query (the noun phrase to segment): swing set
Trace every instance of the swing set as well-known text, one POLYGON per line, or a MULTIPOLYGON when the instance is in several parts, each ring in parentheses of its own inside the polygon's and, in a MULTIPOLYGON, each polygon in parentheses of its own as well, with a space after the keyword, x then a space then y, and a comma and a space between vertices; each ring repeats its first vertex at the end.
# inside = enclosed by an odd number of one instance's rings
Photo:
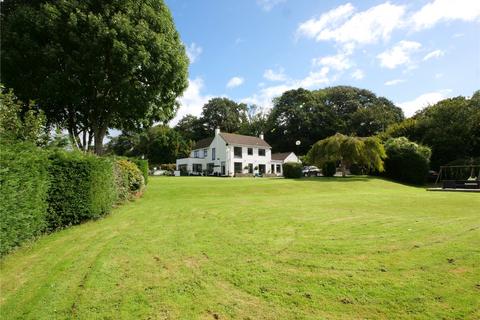
POLYGON ((441 166, 440 170, 435 183, 437 186, 440 181, 442 182, 442 190, 447 191, 453 191, 459 189, 462 191, 475 191, 480 192, 480 165, 451 165, 449 166, 441 166))

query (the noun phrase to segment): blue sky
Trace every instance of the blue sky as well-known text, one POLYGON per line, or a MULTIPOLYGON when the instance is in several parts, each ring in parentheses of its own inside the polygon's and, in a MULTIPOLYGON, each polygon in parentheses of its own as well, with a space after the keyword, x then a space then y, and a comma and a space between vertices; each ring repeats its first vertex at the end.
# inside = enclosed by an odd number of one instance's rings
POLYGON ((179 100, 182 105, 173 124, 186 114, 200 115, 202 106, 212 97, 222 96, 267 108, 272 106, 271 99, 286 90, 301 87, 312 89, 338 85, 350 85, 368 89, 379 95, 387 97, 403 108, 407 117, 426 105, 447 97, 460 95, 469 96, 480 87, 480 0, 370 1, 266 0, 166 0, 191 60, 188 89, 179 100))

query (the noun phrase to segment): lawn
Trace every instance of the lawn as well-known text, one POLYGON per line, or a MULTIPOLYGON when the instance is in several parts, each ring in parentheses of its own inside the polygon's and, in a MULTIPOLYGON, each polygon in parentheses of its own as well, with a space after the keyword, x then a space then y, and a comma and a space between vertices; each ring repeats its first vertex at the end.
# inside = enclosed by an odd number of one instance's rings
POLYGON ((323 178, 296 180, 237 178, 177 178, 152 178, 143 198, 116 209, 108 217, 48 235, 1 260, 0 318, 5 319, 480 319, 480 194, 432 192, 375 178, 323 178))

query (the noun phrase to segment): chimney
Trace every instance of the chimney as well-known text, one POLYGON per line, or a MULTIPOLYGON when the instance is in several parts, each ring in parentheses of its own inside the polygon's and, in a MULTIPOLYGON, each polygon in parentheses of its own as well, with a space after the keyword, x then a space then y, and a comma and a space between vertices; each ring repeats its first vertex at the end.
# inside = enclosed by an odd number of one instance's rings
POLYGON ((217 136, 220 132, 220 128, 217 127, 215 130, 215 136, 217 136))
POLYGON ((260 139, 264 140, 264 135, 262 131, 259 136, 260 139))

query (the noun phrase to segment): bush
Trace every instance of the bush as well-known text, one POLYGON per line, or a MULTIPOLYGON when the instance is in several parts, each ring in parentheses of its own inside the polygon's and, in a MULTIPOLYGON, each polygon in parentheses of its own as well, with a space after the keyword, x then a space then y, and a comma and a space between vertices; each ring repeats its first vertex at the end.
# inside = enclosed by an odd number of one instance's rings
POLYGON ((48 193, 48 215, 47 217, 49 229, 54 229, 66 226, 77 224, 89 219, 96 219, 108 213, 117 198, 117 194, 114 176, 113 163, 111 159, 98 157, 93 155, 87 155, 76 152, 65 152, 57 151, 50 156, 51 162, 49 169, 51 180, 51 186, 48 193))
POLYGON ((429 148, 410 141, 404 137, 399 137, 401 138, 390 139, 386 142, 385 147, 387 155, 385 162, 385 175, 388 177, 398 181, 415 184, 424 184, 427 178, 429 167, 429 160, 431 153, 429 148))
POLYGON ((283 174, 285 178, 300 178, 302 175, 302 164, 300 163, 292 162, 288 162, 283 164, 283 174))
POLYGON ((148 182, 148 178, 149 168, 148 160, 138 159, 131 159, 132 162, 135 163, 138 168, 141 172, 144 178, 144 180, 145 186, 148 182))
POLYGON ((322 167, 322 172, 323 176, 328 177, 332 177, 335 175, 336 171, 336 166, 335 162, 325 162, 322 167))
POLYGON ((143 191, 145 185, 144 181, 144 177, 142 173, 136 164, 126 159, 119 159, 115 161, 115 181, 117 188, 117 194, 120 201, 131 199, 143 191))
POLYGON ((44 151, 28 143, 17 143, 9 145, 2 145, 0 148, 0 255, 4 255, 12 249, 27 240, 39 235, 46 228, 47 194, 49 184, 48 171, 48 154, 44 151))
POLYGON ((161 164, 160 167, 161 170, 174 171, 176 170, 176 164, 161 164))
POLYGON ((355 164, 351 164, 349 170, 350 168, 350 174, 355 175, 363 175, 367 174, 368 171, 366 167, 361 165, 355 164))

